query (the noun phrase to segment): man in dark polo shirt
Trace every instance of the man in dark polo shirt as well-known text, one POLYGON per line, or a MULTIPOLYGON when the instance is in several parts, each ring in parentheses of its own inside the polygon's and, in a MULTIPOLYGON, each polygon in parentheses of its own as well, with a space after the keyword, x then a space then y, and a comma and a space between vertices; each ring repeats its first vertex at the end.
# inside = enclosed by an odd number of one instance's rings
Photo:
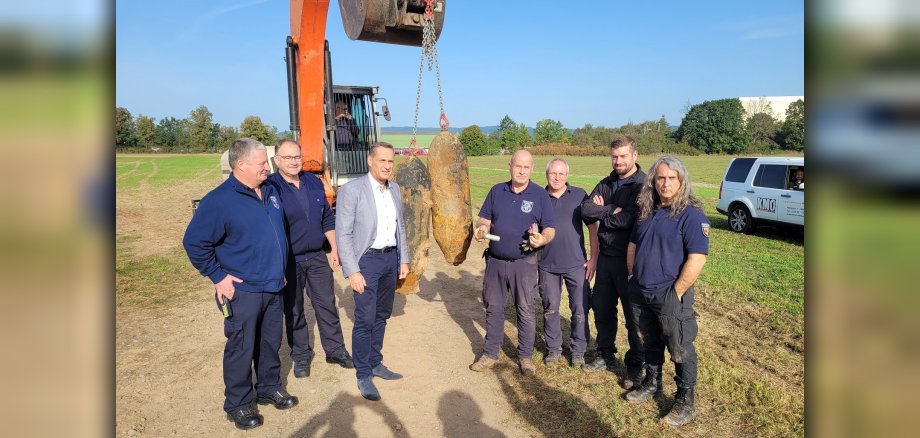
POLYGON ((693 344, 698 332, 694 308, 694 284, 706 262, 710 224, 702 209, 702 203, 693 193, 687 169, 681 161, 671 156, 662 156, 654 164, 638 198, 639 216, 627 249, 627 267, 630 274, 629 291, 634 314, 638 316, 639 329, 644 340, 646 369, 646 375, 640 386, 626 394, 627 400, 634 403, 644 402, 662 391, 661 369, 665 347, 669 349, 671 361, 675 363, 675 380, 677 387, 674 404, 664 420, 672 426, 681 426, 694 418, 694 389, 697 377, 697 354, 693 344))
POLYGON ((284 307, 287 341, 291 349, 294 375, 298 378, 309 377, 314 354, 310 341, 310 333, 304 313, 304 292, 305 288, 314 309, 321 342, 328 363, 335 363, 345 368, 354 368, 353 362, 345 347, 333 287, 332 267, 339 265, 335 234, 335 216, 326 199, 322 182, 311 173, 302 171, 301 148, 294 140, 286 139, 280 141, 274 158, 278 171, 268 177, 268 182, 273 185, 280 194, 284 204, 292 256, 288 264, 287 277, 291 279, 284 289, 284 307), (327 240, 330 244, 332 268, 322 247, 327 240))
POLYGON ((486 265, 483 283, 483 301, 486 311, 486 333, 482 356, 470 366, 471 370, 480 372, 493 366, 497 361, 504 333, 504 308, 508 292, 513 295, 517 312, 518 350, 521 372, 526 375, 534 375, 535 369, 532 359, 535 336, 535 321, 533 305, 537 287, 538 273, 535 249, 542 247, 552 241, 555 234, 553 210, 549 197, 544 189, 530 181, 533 164, 532 154, 522 149, 513 154, 509 165, 511 180, 494 186, 488 194, 479 213, 479 219, 474 237, 481 242, 489 232, 501 240, 491 240, 486 255, 486 265))
MULTIPOLYGON (((587 284, 594 271, 594 264, 587 260, 584 244, 583 226, 584 220, 581 213, 581 204, 589 198, 583 189, 571 186, 566 182, 570 168, 564 160, 557 158, 549 162, 546 169, 547 189, 553 207, 556 224, 554 240, 541 250, 539 265, 539 286, 544 312, 544 334, 547 347, 547 354, 544 360, 545 364, 552 365, 560 362, 562 350, 561 318, 559 312, 563 281, 568 291, 571 322, 570 348, 572 353, 572 366, 584 367, 587 342, 586 307, 589 297, 587 284)), ((595 222, 589 226, 591 259, 595 263, 598 255, 597 230, 599 224, 595 222)))
POLYGON ((627 136, 621 136, 614 139, 610 145, 612 172, 595 187, 591 194, 591 199, 582 203, 582 213, 585 218, 599 222, 599 234, 600 255, 597 262, 597 276, 591 296, 591 308, 594 312, 595 325, 597 330, 597 358, 584 369, 591 371, 614 368, 616 363, 617 301, 622 301, 629 351, 623 356, 627 372, 623 385, 627 390, 641 383, 644 359, 642 345, 627 293, 626 251, 629 237, 635 222, 637 211, 636 200, 646 176, 637 163, 638 154, 635 140, 627 136))

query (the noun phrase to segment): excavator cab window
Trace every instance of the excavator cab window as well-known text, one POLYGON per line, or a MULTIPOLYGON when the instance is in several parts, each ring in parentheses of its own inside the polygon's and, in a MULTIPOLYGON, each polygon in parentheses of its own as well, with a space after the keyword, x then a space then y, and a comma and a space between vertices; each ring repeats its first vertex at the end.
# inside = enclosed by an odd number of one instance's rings
POLYGON ((368 172, 366 159, 370 146, 378 140, 374 98, 375 87, 333 86, 333 112, 335 127, 333 131, 333 149, 335 157, 335 171, 340 176, 364 173, 368 172))

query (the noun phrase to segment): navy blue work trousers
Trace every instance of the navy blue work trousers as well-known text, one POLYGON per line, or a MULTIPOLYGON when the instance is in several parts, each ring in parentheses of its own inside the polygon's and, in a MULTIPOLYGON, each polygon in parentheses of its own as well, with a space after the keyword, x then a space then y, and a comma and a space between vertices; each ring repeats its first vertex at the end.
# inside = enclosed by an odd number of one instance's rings
POLYGON ((697 353, 693 343, 698 333, 698 326, 693 306, 695 293, 692 285, 680 300, 672 285, 656 291, 642 292, 634 278, 629 285, 631 295, 634 299, 632 305, 644 342, 646 363, 660 370, 664 360, 664 349, 668 349, 671 361, 675 364, 675 381, 678 387, 688 388, 695 386, 697 378, 697 353))
POLYGON ((617 351, 615 344, 618 327, 617 305, 619 300, 622 304, 629 349, 624 356, 624 362, 628 368, 642 368, 644 360, 643 345, 636 322, 636 318, 632 314, 633 308, 630 304, 630 295, 627 290, 628 276, 625 257, 615 257, 601 253, 597 264, 595 284, 591 296, 591 308, 594 312, 595 324, 597 331, 596 345, 599 355, 606 357, 613 356, 617 351))
POLYGON ((310 342, 310 334, 305 315, 305 306, 304 293, 308 296, 314 310, 320 341, 326 356, 341 354, 345 347, 333 287, 333 273, 327 259, 323 254, 304 261, 292 262, 289 267, 287 278, 297 280, 290 281, 284 289, 284 303, 285 325, 288 345, 290 346, 292 359, 296 361, 309 361, 315 356, 310 342))
POLYGON ((486 332, 483 355, 497 360, 504 335, 504 311, 509 291, 514 298, 517 316, 518 344, 518 358, 532 358, 535 338, 534 300, 537 294, 538 278, 538 269, 535 256, 531 256, 516 260, 504 260, 487 255, 486 266, 483 282, 483 301, 486 311, 486 332))
POLYGON ((281 388, 279 349, 281 344, 283 306, 281 293, 259 293, 245 292, 237 290, 230 301, 232 316, 224 319, 224 331, 227 339, 223 359, 223 369, 225 388, 225 397, 224 410, 228 412, 249 406, 255 397, 252 388, 252 370, 254 366, 257 379, 256 394, 269 395, 281 388))
POLYGON ((387 321, 392 313, 398 270, 398 259, 397 250, 384 253, 366 252, 359 260, 359 269, 366 283, 363 293, 354 292, 355 306, 355 319, 352 337, 352 353, 358 379, 371 377, 373 368, 382 362, 382 349, 387 321))
POLYGON ((570 329, 570 347, 573 354, 584 355, 587 347, 587 337, 586 308, 589 298, 590 291, 585 280, 586 269, 582 266, 566 272, 558 273, 550 272, 539 268, 539 286, 544 312, 544 335, 548 352, 562 353, 562 345, 561 318, 559 311, 561 303, 562 285, 564 281, 568 292, 568 301, 571 314, 570 329))

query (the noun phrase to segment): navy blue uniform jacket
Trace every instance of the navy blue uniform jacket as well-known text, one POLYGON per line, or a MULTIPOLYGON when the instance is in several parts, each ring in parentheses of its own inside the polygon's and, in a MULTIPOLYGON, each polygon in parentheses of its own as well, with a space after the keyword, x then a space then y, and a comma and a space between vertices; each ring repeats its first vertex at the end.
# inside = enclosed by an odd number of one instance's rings
POLYGON ((284 285, 284 276, 288 253, 288 241, 285 233, 284 216, 280 197, 274 187, 269 184, 261 184, 262 199, 251 189, 242 184, 232 175, 203 198, 185 233, 183 244, 193 266, 215 283, 224 279, 229 273, 244 281, 234 285, 235 290, 249 292, 278 292, 284 285))

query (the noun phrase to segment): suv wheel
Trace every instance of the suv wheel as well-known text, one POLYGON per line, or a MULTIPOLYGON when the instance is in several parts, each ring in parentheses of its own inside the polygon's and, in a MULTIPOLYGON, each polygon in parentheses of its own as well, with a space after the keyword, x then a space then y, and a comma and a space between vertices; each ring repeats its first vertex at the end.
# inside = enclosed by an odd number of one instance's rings
POLYGON ((749 233, 753 227, 753 219, 747 208, 743 205, 736 205, 731 207, 728 213, 728 220, 730 228, 734 231, 741 233, 749 233))

